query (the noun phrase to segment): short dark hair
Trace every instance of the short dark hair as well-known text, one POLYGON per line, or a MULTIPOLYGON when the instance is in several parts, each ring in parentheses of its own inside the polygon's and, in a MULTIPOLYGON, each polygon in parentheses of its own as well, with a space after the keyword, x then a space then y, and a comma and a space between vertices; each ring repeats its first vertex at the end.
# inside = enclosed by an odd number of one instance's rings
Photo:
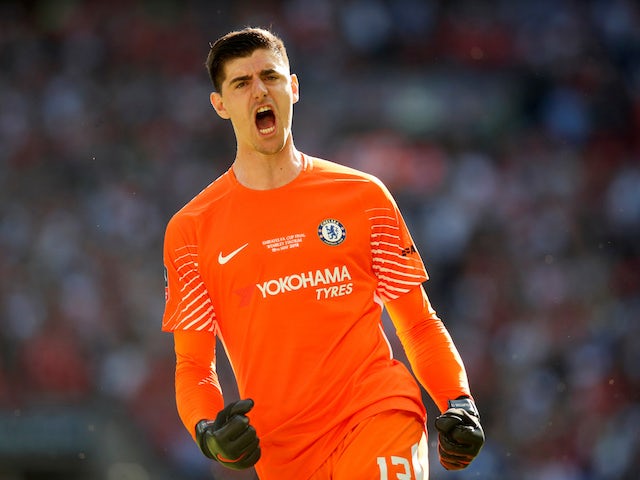
POLYGON ((243 29, 230 32, 221 37, 213 43, 210 43, 210 49, 205 64, 215 90, 220 93, 222 85, 224 81, 224 67, 227 61, 237 58, 246 57, 251 55, 256 49, 267 49, 279 55, 285 62, 288 66, 289 62, 284 42, 277 35, 270 31, 262 28, 248 27, 243 29))

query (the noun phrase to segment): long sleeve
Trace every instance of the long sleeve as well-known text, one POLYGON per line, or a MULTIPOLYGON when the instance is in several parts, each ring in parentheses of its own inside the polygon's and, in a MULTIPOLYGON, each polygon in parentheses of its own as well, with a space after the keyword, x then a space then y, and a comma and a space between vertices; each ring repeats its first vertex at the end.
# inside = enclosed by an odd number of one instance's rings
POLYGON ((471 396, 467 376, 462 359, 448 331, 432 307, 423 286, 419 286, 408 293, 386 303, 386 307, 414 373, 422 385, 442 412, 447 409, 447 401, 463 395, 471 396))
POLYGON ((215 367, 215 335, 211 332, 181 331, 182 330, 173 331, 176 357, 175 385, 176 391, 176 401, 179 415, 184 425, 195 440, 195 426, 198 421, 204 419, 213 419, 218 412, 225 406, 215 367))

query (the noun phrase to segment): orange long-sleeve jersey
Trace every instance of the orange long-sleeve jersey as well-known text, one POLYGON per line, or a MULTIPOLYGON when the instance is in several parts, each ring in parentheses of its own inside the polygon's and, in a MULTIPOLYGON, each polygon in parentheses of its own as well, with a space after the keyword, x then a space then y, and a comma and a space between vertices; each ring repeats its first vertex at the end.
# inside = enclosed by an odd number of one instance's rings
POLYGON ((386 302, 415 373, 442 410, 448 398, 469 393, 465 370, 449 336, 431 308, 421 286, 428 275, 395 202, 386 188, 375 177, 320 159, 304 156, 304 167, 296 179, 281 188, 263 191, 247 189, 238 183, 231 168, 199 194, 172 218, 166 230, 164 256, 167 284, 163 330, 174 332, 176 355, 176 395, 179 415, 192 436, 198 420, 215 416, 224 403, 215 370, 215 335, 220 338, 234 371, 241 398, 254 398, 255 406, 249 415, 259 437, 263 454, 255 468, 261 479, 306 478, 321 464, 347 430, 366 417, 388 409, 401 409, 425 417, 419 386, 404 365, 394 359, 380 321, 383 306, 386 302))

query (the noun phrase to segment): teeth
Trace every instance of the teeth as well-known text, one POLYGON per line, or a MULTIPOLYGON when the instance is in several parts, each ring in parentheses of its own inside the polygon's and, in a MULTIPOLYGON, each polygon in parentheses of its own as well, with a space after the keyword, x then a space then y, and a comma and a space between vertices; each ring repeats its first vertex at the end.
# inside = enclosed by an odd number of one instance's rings
MULTIPOLYGON (((276 129, 275 125, 268 128, 263 129, 259 129, 260 134, 265 135, 267 135, 273 133, 276 129)), ((263 106, 259 108, 258 107, 256 114, 258 114, 266 112, 271 112, 272 110, 273 109, 269 106, 263 106)))

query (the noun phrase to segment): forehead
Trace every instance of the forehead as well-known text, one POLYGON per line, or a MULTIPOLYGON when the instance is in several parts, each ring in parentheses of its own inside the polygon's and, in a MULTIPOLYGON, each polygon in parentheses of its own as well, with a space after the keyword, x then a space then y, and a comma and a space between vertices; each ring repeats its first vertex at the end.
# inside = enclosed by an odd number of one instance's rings
POLYGON ((277 53, 267 49, 256 49, 251 55, 244 57, 238 57, 227 61, 224 67, 224 84, 237 77, 255 74, 267 70, 275 70, 286 74, 290 73, 288 67, 282 57, 277 53))

